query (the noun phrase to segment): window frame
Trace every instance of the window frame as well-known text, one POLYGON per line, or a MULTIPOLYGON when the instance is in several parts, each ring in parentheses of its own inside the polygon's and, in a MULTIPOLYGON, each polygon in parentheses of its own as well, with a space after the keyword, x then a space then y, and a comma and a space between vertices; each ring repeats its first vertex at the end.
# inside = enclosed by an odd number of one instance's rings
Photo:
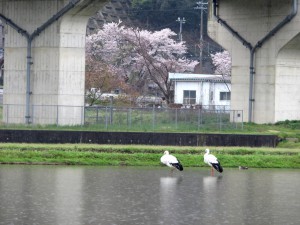
POLYGON ((183 104, 186 105, 195 105, 196 103, 196 98, 197 94, 196 90, 183 90, 183 104))
POLYGON ((220 101, 230 101, 231 99, 231 92, 227 92, 223 91, 224 92, 220 92, 220 96, 219 97, 220 101))

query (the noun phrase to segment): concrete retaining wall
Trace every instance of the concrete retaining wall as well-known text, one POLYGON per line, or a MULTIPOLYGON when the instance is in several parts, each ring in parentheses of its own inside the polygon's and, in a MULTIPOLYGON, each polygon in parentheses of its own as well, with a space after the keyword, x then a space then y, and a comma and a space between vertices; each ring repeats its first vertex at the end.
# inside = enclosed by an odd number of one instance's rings
POLYGON ((274 135, 252 135, 230 134, 207 134, 173 133, 149 133, 127 132, 94 132, 72 131, 56 131, 34 130, 0 130, 0 142, 34 143, 83 143, 106 144, 134 144, 157 145, 188 146, 244 146, 259 147, 263 146, 268 147, 276 147, 278 141, 278 137, 274 135))

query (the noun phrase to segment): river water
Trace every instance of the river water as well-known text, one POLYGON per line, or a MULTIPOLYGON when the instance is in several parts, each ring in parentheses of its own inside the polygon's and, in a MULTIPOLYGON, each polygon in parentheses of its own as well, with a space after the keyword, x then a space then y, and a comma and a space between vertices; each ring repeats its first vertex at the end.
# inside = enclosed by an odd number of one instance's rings
POLYGON ((225 169, 222 175, 215 173, 214 177, 211 176, 209 168, 185 168, 183 172, 177 172, 170 174, 168 167, 96 167, 74 166, 36 166, 0 165, 0 225, 86 225, 90 224, 97 225, 157 225, 161 224, 170 225, 206 225, 210 224, 249 225, 300 225, 300 170, 274 169, 250 169, 246 170, 230 169, 225 169))

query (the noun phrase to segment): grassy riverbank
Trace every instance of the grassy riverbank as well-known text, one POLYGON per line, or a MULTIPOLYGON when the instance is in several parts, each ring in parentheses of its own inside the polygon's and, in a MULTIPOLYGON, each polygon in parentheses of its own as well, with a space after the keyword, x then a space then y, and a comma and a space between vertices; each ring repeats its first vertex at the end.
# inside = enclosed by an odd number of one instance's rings
MULTIPOLYGON (((81 144, 32 144, 0 143, 0 163, 47 164, 78 165, 97 165, 102 166, 106 165, 121 166, 161 166, 160 161, 163 151, 168 150, 180 160, 185 167, 201 167, 208 166, 203 163, 203 156, 205 147, 192 147, 156 146, 134 145, 125 146, 117 145, 103 145, 81 144)), ((212 153, 218 157, 224 167, 235 167, 242 166, 262 168, 300 168, 300 148, 285 148, 281 147, 277 148, 261 148, 239 147, 210 147, 212 153)))
MULTIPOLYGON (((300 142, 300 120, 296 121, 286 121, 278 122, 275 124, 265 124, 245 123, 238 125, 244 129, 229 128, 220 130, 214 126, 210 129, 200 129, 185 131, 187 130, 180 130, 168 129, 160 132, 175 133, 208 133, 241 134, 253 134, 272 135, 276 135, 282 139, 291 138, 295 138, 300 142)), ((103 129, 96 124, 92 125, 86 124, 88 125, 67 126, 45 125, 38 125, 30 124, 32 125, 16 124, 7 124, 1 123, 1 120, 0 121, 0 129, 23 130, 49 130, 72 131, 109 131, 138 132, 159 132, 157 131, 139 129, 141 130, 107 129, 103 129)), ((0 111, 0 118, 1 118, 1 109, 0 111)))
MULTIPOLYGON (((130 145, 126 146, 116 145, 100 145, 78 144, 20 144, 14 143, 10 144, 0 143, 0 163, 50 164, 83 165, 106 165, 123 166, 127 165, 134 166, 160 166, 160 158, 165 150, 169 150, 173 154, 180 160, 185 167, 202 167, 206 166, 203 162, 203 156, 205 147, 196 147, 152 146, 130 145)), ((222 133, 257 134, 275 134, 282 140, 276 148, 225 147, 209 147, 212 151, 219 159, 224 167, 234 167, 243 166, 265 168, 300 168, 300 121, 286 121, 273 124, 267 124, 261 125, 250 123, 245 123, 241 132, 233 129, 226 131, 222 131, 222 133)), ((46 126, 12 126, 0 125, 0 129, 25 129, 54 130, 68 130, 99 131, 97 127, 89 126, 72 126, 68 127, 46 126)), ((215 129, 214 133, 219 133, 215 129)))

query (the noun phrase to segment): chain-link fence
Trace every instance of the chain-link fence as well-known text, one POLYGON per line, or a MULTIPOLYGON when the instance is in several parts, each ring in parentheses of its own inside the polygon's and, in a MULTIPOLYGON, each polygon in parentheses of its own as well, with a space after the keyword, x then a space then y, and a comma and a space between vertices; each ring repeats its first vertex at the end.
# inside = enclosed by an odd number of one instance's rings
MULTIPOLYGON (((203 107, 198 109, 176 108, 175 109, 169 108, 141 108, 107 107, 95 106, 97 107, 85 107, 85 124, 95 124, 105 130, 146 131, 191 131, 208 130, 243 129, 243 112, 240 110, 211 109, 203 107)), ((220 108, 219 106, 214 108, 220 108)))
POLYGON ((2 112, 2 121, 7 124, 26 124, 28 120, 30 124, 44 124, 61 125, 79 125, 77 124, 84 125, 84 107, 78 106, 70 106, 48 105, 31 105, 29 108, 29 114, 27 116, 26 105, 3 104, 1 112, 2 112))
MULTIPOLYGON (((69 125, 78 125, 93 126, 100 130, 111 131, 143 131, 147 132, 156 131, 175 131, 182 132, 187 131, 220 130, 232 129, 243 130, 243 111, 239 110, 229 110, 223 106, 202 106, 198 108, 141 108, 125 107, 103 106, 76 107, 68 106, 56 106, 34 105, 30 107, 30 124, 69 125)), ((7 124, 26 124, 25 113, 26 106, 22 105, 3 105, 2 114, 2 121, 7 124)))

